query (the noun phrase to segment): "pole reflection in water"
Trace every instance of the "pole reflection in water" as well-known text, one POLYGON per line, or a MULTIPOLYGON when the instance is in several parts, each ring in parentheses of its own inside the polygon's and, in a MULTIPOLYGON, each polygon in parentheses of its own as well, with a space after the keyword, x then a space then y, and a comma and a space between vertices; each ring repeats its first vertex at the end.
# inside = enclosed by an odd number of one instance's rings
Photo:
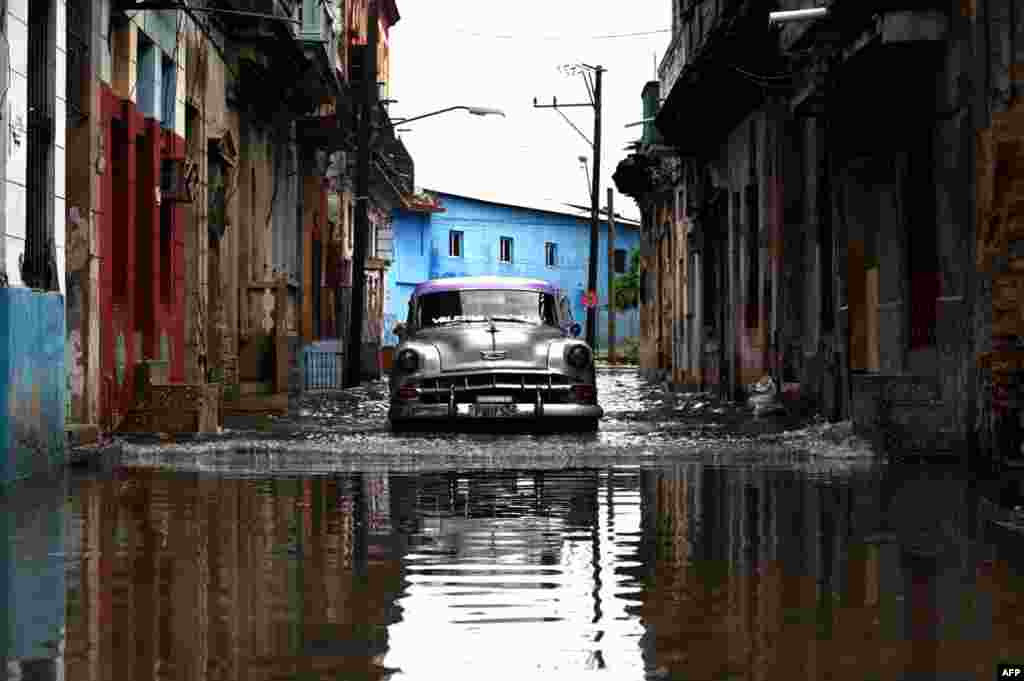
POLYGON ((859 679, 943 674, 986 677, 1000 658, 1012 659, 1024 630, 1018 622, 1023 588, 1018 571, 980 529, 984 524, 965 485, 948 478, 923 481, 870 472, 810 475, 803 472, 687 463, 668 468, 591 470, 450 472, 415 474, 361 473, 334 477, 222 478, 123 468, 112 478, 76 480, 72 496, 73 569, 68 584, 66 676, 70 681, 164 679, 378 679, 575 678, 601 672, 603 678, 859 679), (921 504, 921 494, 938 490, 944 504, 921 504))

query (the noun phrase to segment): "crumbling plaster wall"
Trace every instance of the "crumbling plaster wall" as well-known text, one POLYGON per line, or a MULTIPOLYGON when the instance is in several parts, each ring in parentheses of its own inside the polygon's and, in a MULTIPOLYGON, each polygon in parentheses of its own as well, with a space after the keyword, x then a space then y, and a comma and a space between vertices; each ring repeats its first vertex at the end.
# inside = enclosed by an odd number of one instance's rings
POLYGON ((1020 19, 1024 7, 1016 0, 1012 3, 968 3, 962 8, 968 24, 962 29, 974 46, 968 57, 973 86, 970 113, 975 142, 967 148, 973 152, 970 177, 974 202, 968 215, 974 218, 975 275, 969 285, 974 361, 966 366, 969 384, 968 423, 985 454, 1015 455, 1021 439, 1021 411, 1010 407, 1012 399, 1020 394, 1014 383, 1024 365, 1013 353, 1024 333, 1024 297, 1021 284, 1021 243, 1024 238, 1024 119, 1021 91, 1024 78, 1024 27, 1020 19), (1016 12, 1016 23, 1010 21, 1011 12, 1016 12), (1001 351, 999 356, 991 357, 992 351, 1001 351))

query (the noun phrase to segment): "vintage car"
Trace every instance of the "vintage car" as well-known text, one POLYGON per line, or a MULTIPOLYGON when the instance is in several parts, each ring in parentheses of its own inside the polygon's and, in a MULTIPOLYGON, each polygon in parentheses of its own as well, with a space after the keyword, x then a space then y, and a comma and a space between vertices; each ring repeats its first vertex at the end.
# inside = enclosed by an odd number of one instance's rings
POLYGON ((598 399, 592 348, 577 338, 581 326, 570 318, 569 306, 556 287, 543 280, 501 277, 464 277, 433 280, 419 284, 411 295, 406 322, 397 324, 394 331, 399 338, 390 375, 390 424, 394 431, 429 428, 433 424, 453 424, 476 420, 518 420, 580 431, 595 431, 603 414, 598 399))

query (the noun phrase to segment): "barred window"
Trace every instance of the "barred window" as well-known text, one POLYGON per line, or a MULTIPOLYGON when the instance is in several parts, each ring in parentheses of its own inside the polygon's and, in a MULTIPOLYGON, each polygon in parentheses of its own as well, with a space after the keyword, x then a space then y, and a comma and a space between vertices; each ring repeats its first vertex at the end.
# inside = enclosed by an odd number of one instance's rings
POLYGON ((463 231, 450 230, 449 235, 449 257, 463 257, 463 231))
POLYGON ((626 273, 626 268, 627 254, 625 249, 615 249, 614 254, 614 270, 616 274, 622 274, 626 273))
POLYGON ((503 263, 512 263, 513 259, 513 239, 509 237, 500 237, 499 246, 499 261, 503 263))
POLYGON ((546 242, 545 247, 545 263, 547 267, 554 268, 558 266, 558 261, 557 244, 552 242, 546 242))

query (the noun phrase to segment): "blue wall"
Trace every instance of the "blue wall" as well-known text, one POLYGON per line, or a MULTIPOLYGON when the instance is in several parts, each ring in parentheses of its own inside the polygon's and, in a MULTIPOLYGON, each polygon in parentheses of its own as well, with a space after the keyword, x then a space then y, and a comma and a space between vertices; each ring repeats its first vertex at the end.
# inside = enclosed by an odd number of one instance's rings
MULTIPOLYGON (((484 275, 515 276, 545 279, 560 286, 572 299, 574 318, 583 323, 587 315, 580 299, 586 290, 590 232, 590 218, 509 206, 440 193, 435 193, 446 212, 425 214, 396 211, 393 222, 395 255, 387 275, 388 297, 385 304, 385 345, 395 345, 397 340, 391 332, 395 322, 405 319, 409 296, 417 283, 433 278, 484 275), (463 257, 449 257, 449 233, 452 229, 463 232, 463 257), (499 263, 499 240, 502 236, 513 238, 513 263, 499 263), (557 244, 558 262, 556 267, 547 267, 545 261, 545 241, 557 244)), ((598 281, 599 305, 607 305, 607 222, 602 220, 600 230, 598 281)), ((639 248, 639 226, 617 223, 615 245, 627 252, 627 271, 631 249, 639 248)), ((639 335, 638 309, 617 314, 616 338, 639 335)), ((606 311, 599 315, 598 348, 604 351, 607 332, 606 311)))
POLYGON ((60 293, 42 293, 23 288, 0 288, 0 453, 0 484, 23 478, 64 462, 65 436, 65 331, 64 298, 60 293))

